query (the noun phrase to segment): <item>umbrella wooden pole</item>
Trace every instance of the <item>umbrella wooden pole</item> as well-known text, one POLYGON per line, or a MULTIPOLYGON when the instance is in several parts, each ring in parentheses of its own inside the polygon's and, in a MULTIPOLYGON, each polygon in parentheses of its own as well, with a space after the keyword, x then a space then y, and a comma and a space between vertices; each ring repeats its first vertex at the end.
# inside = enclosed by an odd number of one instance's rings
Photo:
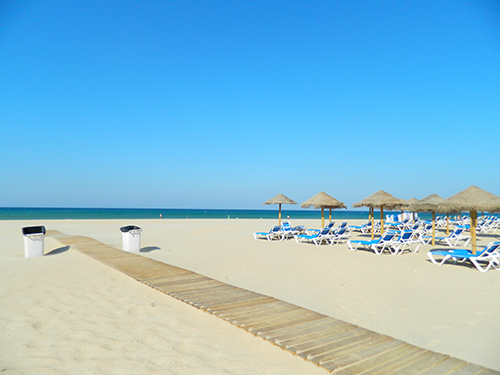
POLYGON ((384 223, 383 216, 384 212, 383 210, 383 206, 381 206, 380 208, 380 212, 381 228, 381 234, 385 233, 384 232, 384 223))
POLYGON ((325 228, 324 223, 324 208, 321 208, 321 212, 322 224, 322 228, 325 228))
POLYGON ((374 237, 374 208, 372 207, 370 207, 370 215, 369 213, 371 220, 371 238, 373 241, 374 237))
POLYGON ((279 205, 279 225, 281 225, 281 202, 279 205))
POLYGON ((329 212, 329 222, 333 221, 332 220, 331 213, 332 215, 332 210, 330 207, 329 212))
POLYGON ((436 212, 432 211, 432 246, 435 246, 435 213, 436 212))
POLYGON ((447 226, 446 233, 448 237, 449 234, 449 213, 447 213, 447 226))
POLYGON ((470 224, 470 228, 472 247, 472 252, 475 256, 476 252, 476 236, 477 216, 477 211, 471 211, 470 213, 470 217, 471 221, 470 224))

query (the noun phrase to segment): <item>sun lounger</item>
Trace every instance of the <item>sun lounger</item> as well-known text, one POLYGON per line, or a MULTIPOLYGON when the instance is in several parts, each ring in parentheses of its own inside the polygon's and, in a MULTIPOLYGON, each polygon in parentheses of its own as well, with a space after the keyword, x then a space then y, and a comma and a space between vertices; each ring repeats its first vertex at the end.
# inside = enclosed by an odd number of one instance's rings
POLYGON ((415 253, 418 252, 419 247, 421 243, 419 239, 413 239, 413 231, 410 230, 400 231, 398 236, 394 236, 392 240, 387 244, 390 252, 394 255, 401 254, 407 249, 415 253), (413 250, 412 248, 412 244, 417 244, 413 250))
POLYGON ((498 228, 499 222, 496 218, 494 218, 488 217, 490 218, 483 219, 479 221, 476 227, 476 231, 477 233, 486 234, 492 232, 493 232, 498 228))
POLYGON ((257 239, 264 239, 264 238, 270 241, 272 240, 281 238, 281 227, 279 226, 275 226, 268 232, 255 232, 254 234, 254 238, 257 239))
POLYGON ((418 238, 423 244, 426 244, 430 241, 426 238, 431 235, 432 235, 432 223, 427 221, 423 221, 419 223, 419 227, 414 231, 414 238, 418 238))
POLYGON ((387 227, 392 227, 396 228, 400 230, 408 229, 411 224, 411 221, 409 220, 403 220, 405 221, 397 222, 393 222, 385 223, 383 224, 389 226, 387 227))
POLYGON ((304 234, 306 232, 306 228, 305 225, 298 225, 300 226, 296 226, 293 228, 293 232, 297 234, 304 234))
POLYGON ((348 227, 352 229, 351 230, 359 231, 363 233, 366 233, 370 231, 371 229, 371 222, 366 222, 368 223, 358 226, 350 226, 348 227))
POLYGON ((355 251, 360 247, 365 249, 369 249, 373 251, 378 255, 382 254, 384 250, 388 250, 392 239, 397 235, 397 231, 387 231, 377 240, 348 240, 347 244, 350 250, 355 251))
MULTIPOLYGON (((467 246, 470 240, 470 236, 463 236, 463 232, 466 228, 463 226, 456 226, 452 233, 446 237, 439 236, 435 236, 435 242, 445 242, 448 246, 453 247, 457 246, 460 241, 464 241, 464 244, 461 246, 467 246)), ((425 235, 420 238, 422 243, 428 245, 432 239, 433 236, 425 235)))
POLYGON ((316 245, 320 245, 324 242, 330 242, 331 233, 331 229, 327 227, 322 230, 321 231, 314 234, 298 234, 294 235, 294 237, 297 243, 306 242, 312 242, 316 245))
POLYGON ((288 221, 283 221, 280 230, 280 239, 283 240, 294 236, 294 229, 290 224, 288 221))
POLYGON ((345 227, 340 227, 331 233, 330 238, 330 245, 337 244, 344 242, 346 242, 350 237, 350 232, 349 228, 345 227))
POLYGON ((427 254, 432 263, 441 265, 450 260, 462 263, 468 260, 481 272, 486 272, 492 267, 493 267, 500 271, 500 242, 490 242, 483 250, 479 251, 474 255, 471 250, 464 249, 438 250, 430 250, 427 254), (438 255, 444 257, 440 260, 437 259, 438 255), (482 265, 483 262, 486 262, 486 265, 482 265))

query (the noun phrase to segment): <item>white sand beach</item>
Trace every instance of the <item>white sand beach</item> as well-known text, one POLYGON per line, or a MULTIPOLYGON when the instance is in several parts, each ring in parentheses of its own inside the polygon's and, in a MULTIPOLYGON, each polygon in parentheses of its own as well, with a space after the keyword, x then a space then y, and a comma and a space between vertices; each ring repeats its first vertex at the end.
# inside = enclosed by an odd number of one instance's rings
MULTIPOLYGON (((80 220, 0 221, 0 324, 0 372, 7 374, 127 374, 326 374, 324 370, 209 314, 187 305, 142 284, 121 273, 61 244, 48 235, 45 240, 45 257, 24 259, 22 226, 40 225, 69 234, 89 236, 114 247, 121 248, 120 226, 134 224, 142 227, 141 255, 193 271, 230 284, 274 297, 391 336, 409 343, 500 371, 500 299, 495 297, 500 285, 500 272, 493 270, 483 274, 471 267, 456 265, 437 266, 427 261, 426 252, 432 247, 420 245, 420 252, 394 256, 386 254, 379 256, 367 251, 350 251, 346 245, 318 246, 287 241, 254 240, 252 232, 269 230, 278 220, 80 220)), ((480 246, 497 239, 500 234, 478 236, 480 246)), ((305 220, 291 224, 304 224, 309 228, 319 228, 320 220, 305 220)), ((348 224, 357 225, 362 221, 350 220, 348 224)))

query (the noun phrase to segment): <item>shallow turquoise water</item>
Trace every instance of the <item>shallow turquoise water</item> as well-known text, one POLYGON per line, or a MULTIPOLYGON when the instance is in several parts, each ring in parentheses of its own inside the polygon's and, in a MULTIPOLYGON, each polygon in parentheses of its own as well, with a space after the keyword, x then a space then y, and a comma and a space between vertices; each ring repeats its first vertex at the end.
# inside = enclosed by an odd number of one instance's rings
MULTIPOLYGON (((183 218, 214 219, 230 218, 251 219, 270 219, 277 218, 278 214, 278 210, 215 209, 136 209, 114 208, 110 209, 104 208, 0 208, 0 220, 63 219, 152 219, 159 218, 160 213, 164 219, 179 219, 183 218)), ((321 210, 307 210, 282 210, 282 219, 288 216, 292 219, 312 219, 321 218, 321 210)), ((368 219, 368 211, 332 210, 332 219, 340 220, 357 219, 368 219)), ((422 218, 430 218, 430 215, 425 213, 418 215, 422 218)), ((328 217, 328 210, 325 210, 325 217, 328 217)), ((376 210, 375 217, 379 218, 379 214, 376 210)), ((391 214, 391 212, 385 212, 384 213, 391 214)))

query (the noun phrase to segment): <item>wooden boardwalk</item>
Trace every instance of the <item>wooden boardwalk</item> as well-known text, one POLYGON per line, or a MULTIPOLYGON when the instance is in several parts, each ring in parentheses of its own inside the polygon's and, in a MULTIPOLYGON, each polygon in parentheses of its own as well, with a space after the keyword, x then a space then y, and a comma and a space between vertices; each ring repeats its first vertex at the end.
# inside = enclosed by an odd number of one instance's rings
POLYGON ((231 323, 335 374, 343 375, 354 374, 457 374, 500 374, 495 371, 442 354, 417 347, 391 337, 379 334, 349 323, 264 295, 233 286, 187 270, 173 266, 139 255, 125 252, 109 246, 89 237, 66 235, 57 231, 48 231, 48 235, 63 243, 153 288, 231 323))

